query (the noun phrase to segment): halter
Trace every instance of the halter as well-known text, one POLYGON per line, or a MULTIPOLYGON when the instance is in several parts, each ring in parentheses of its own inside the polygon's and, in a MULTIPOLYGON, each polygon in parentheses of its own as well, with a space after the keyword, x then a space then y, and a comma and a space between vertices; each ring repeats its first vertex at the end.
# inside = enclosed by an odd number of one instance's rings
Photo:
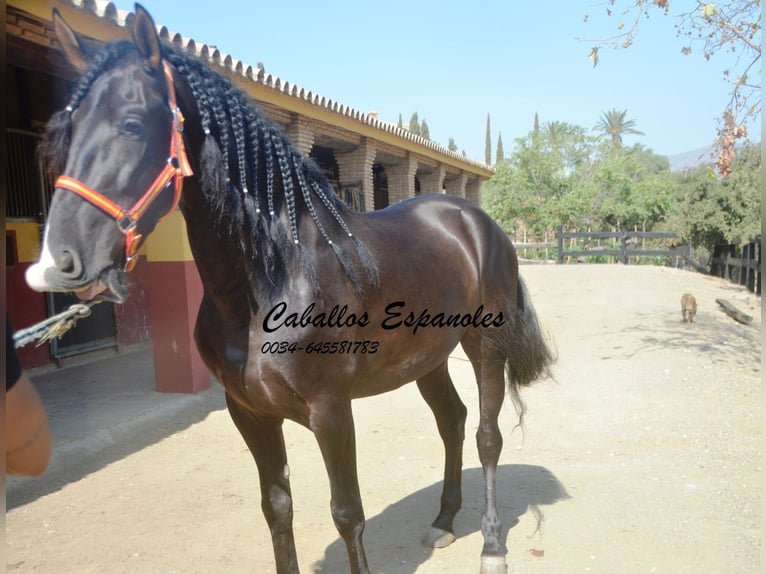
POLYGON ((180 200, 183 184, 183 178, 193 174, 185 149, 183 137, 184 118, 176 102, 176 95, 172 71, 167 61, 162 60, 168 91, 168 104, 173 117, 170 144, 170 154, 164 167, 143 196, 127 211, 106 197, 80 181, 65 175, 58 176, 54 187, 65 189, 75 193, 114 218, 119 229, 126 237, 126 256, 125 271, 131 271, 137 263, 137 253, 143 236, 137 233, 137 223, 160 194, 174 182, 174 192, 172 204, 167 212, 159 218, 160 221, 172 212, 177 206, 180 200))

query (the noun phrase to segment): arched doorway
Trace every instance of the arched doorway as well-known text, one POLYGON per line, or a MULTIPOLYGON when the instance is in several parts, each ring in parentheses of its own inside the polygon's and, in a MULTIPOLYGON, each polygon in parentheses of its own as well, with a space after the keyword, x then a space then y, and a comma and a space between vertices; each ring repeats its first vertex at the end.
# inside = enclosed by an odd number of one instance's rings
POLYGON ((383 165, 376 161, 373 165, 373 181, 374 203, 373 209, 376 210, 383 209, 389 205, 388 184, 388 179, 383 165))

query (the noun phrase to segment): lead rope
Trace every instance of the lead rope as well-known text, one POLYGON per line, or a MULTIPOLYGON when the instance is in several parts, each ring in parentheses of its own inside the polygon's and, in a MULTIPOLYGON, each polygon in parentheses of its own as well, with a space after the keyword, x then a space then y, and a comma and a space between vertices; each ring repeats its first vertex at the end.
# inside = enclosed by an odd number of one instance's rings
POLYGON ((41 345, 47 341, 52 339, 61 337, 74 326, 77 320, 90 315, 92 306, 103 300, 98 298, 86 303, 77 303, 72 305, 66 310, 25 329, 22 329, 13 334, 14 347, 18 349, 38 339, 37 347, 41 345))

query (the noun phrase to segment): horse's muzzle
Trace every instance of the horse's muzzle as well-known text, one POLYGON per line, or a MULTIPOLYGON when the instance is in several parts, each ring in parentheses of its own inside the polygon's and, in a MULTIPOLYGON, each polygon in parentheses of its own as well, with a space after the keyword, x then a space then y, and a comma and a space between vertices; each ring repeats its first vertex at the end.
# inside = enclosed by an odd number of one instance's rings
POLYGON ((72 263, 66 257, 65 266, 50 265, 43 255, 39 261, 28 268, 25 274, 26 281, 30 288, 39 292, 73 292, 81 301, 90 301, 97 297, 118 303, 124 302, 128 296, 128 291, 123 282, 123 273, 112 267, 102 270, 95 279, 86 278, 82 271, 82 266, 73 262, 79 260, 75 257, 72 263))

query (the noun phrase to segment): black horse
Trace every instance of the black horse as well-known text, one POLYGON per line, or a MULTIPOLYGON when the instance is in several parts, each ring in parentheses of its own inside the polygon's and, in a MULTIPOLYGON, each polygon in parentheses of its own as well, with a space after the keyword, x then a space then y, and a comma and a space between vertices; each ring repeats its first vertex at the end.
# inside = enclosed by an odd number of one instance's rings
POLYGON ((552 358, 519 275, 514 247, 499 227, 472 202, 444 195, 418 197, 372 213, 358 213, 343 204, 312 160, 300 156, 281 132, 228 81, 201 62, 160 41, 150 15, 137 4, 131 41, 108 44, 87 58, 83 44, 56 11, 53 25, 66 57, 83 74, 68 107, 51 118, 42 149, 51 173, 58 177, 38 263, 28 269, 27 282, 38 291, 75 291, 83 299, 99 297, 120 301, 126 298, 125 274, 135 263, 135 253, 162 216, 179 204, 205 291, 195 329, 196 344, 207 366, 225 388, 228 410, 252 453, 259 471, 263 511, 271 532, 278 573, 298 573, 292 526, 292 500, 282 425, 289 418, 314 432, 330 479, 332 517, 348 549, 351 573, 369 573, 362 541, 365 520, 358 485, 351 399, 392 391, 413 379, 434 414, 446 452, 443 491, 430 542, 440 547, 453 541, 453 520, 461 505, 461 468, 466 412, 447 371, 448 354, 460 343, 473 364, 479 390, 480 422, 476 438, 486 483, 481 572, 505 572, 505 549, 496 507, 495 472, 503 442, 497 418, 507 390, 522 418, 524 409, 518 390, 546 373, 552 358))

